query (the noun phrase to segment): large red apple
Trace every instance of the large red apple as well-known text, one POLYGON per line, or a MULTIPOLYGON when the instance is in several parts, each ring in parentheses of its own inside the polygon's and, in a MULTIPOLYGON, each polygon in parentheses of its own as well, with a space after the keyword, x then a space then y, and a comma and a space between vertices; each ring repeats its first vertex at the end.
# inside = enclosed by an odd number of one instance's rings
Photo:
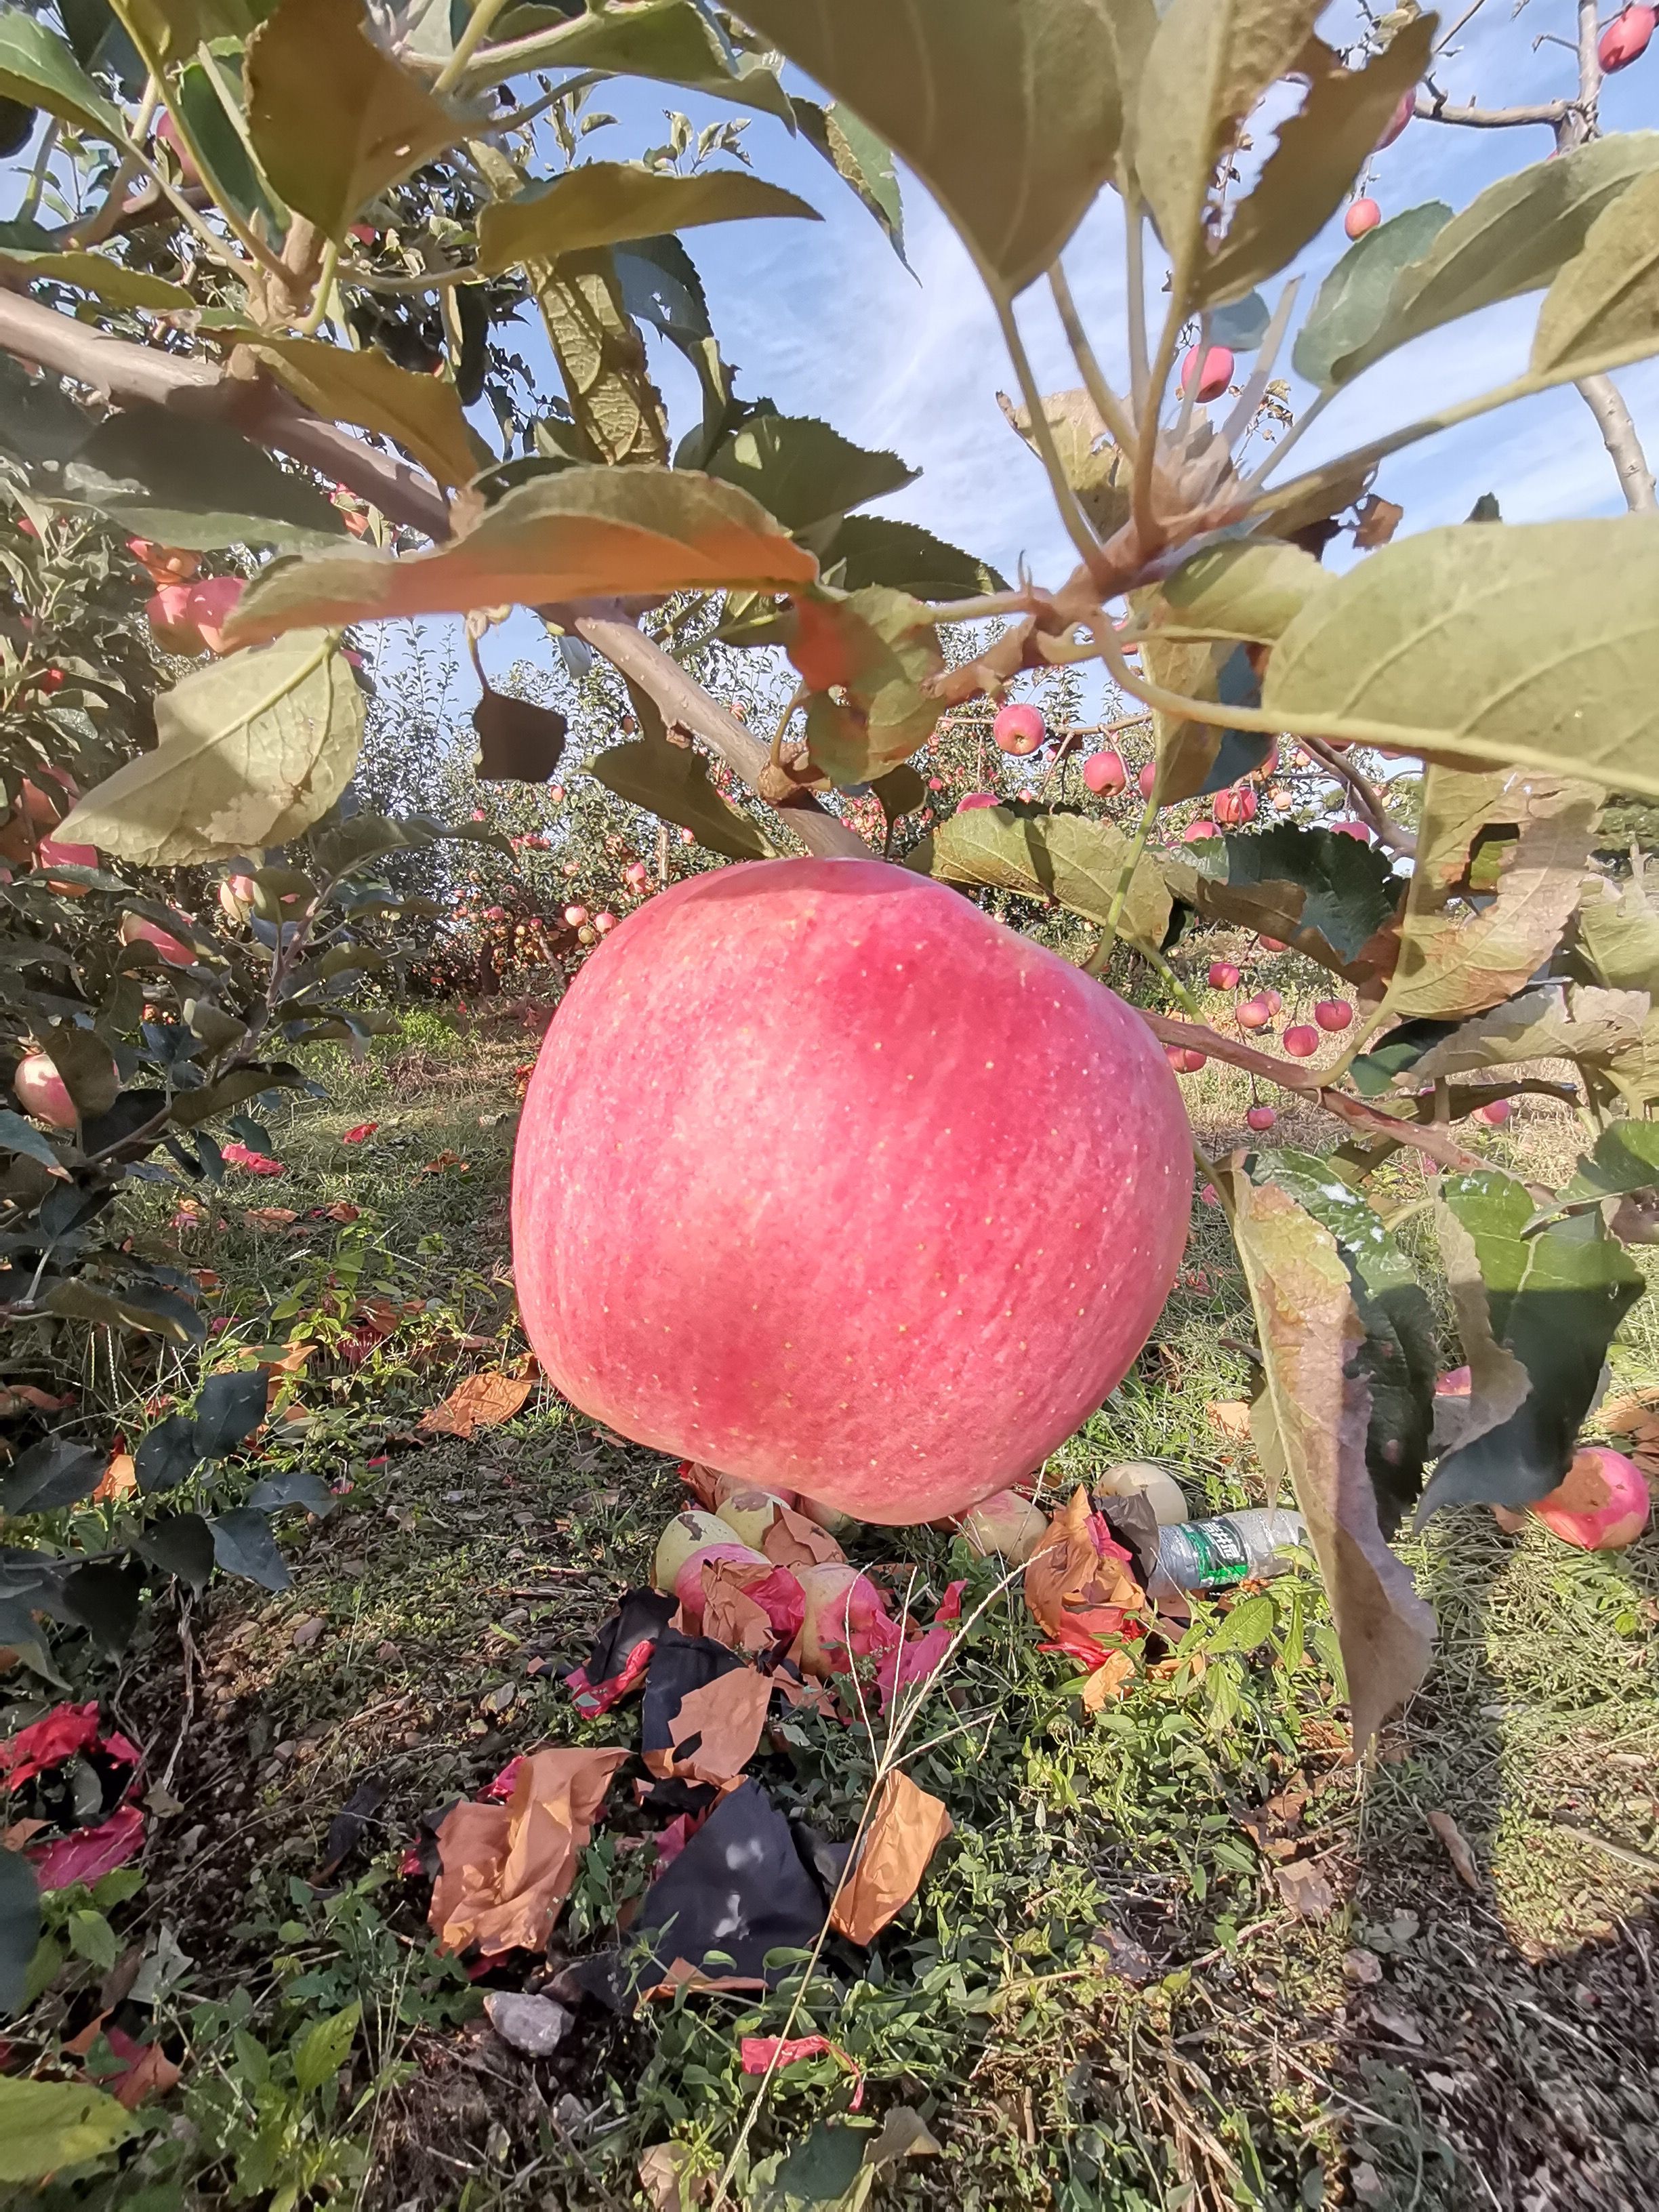
POLYGON ((17 1066, 12 1079, 12 1089, 26 1113, 58 1128, 73 1129, 79 1118, 76 1105, 53 1061, 44 1053, 35 1052, 26 1055, 17 1066))
POLYGON ((798 860, 744 866, 690 878, 635 911, 594 951, 548 1031, 520 1123, 513 1184, 518 1298, 538 1358, 557 1388, 592 1417, 652 1447, 887 1524, 918 1522, 960 1510, 1030 1472, 1101 1403, 1142 1346, 1178 1270, 1188 1215, 1190 1143, 1176 1081, 1152 1036, 1113 994, 939 884, 877 861, 798 860))

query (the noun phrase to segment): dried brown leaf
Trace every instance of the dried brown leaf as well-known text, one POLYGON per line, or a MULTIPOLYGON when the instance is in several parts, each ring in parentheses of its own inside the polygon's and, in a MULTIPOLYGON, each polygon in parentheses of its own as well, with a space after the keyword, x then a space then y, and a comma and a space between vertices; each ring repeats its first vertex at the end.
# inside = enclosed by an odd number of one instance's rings
POLYGON ((1333 1885, 1315 1862, 1304 1860, 1276 1864, 1273 1869, 1274 1881, 1285 1903, 1297 1918, 1316 1921, 1328 1917, 1335 1907, 1336 1897, 1333 1885))
POLYGON ((1428 1825, 1443 1845, 1461 1881, 1472 1891, 1479 1893, 1483 1887, 1477 1862, 1470 1846, 1450 1814, 1441 1809, 1433 1809, 1426 1814, 1428 1825))
POLYGON ((418 1425, 422 1433, 450 1435, 469 1440, 478 1428, 496 1426, 512 1419, 522 1408, 534 1386, 530 1381, 510 1377, 495 1370, 468 1376, 437 1407, 428 1409, 418 1425))

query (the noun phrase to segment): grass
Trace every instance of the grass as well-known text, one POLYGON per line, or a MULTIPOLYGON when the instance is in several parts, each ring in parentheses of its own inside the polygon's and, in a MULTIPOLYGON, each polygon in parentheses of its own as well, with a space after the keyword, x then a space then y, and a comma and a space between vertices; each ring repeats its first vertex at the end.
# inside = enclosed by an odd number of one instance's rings
MULTIPOLYGON (((1441 1624, 1433 1674, 1364 1775, 1347 1767, 1346 1716, 1317 1636, 1319 1588, 1300 1573, 1274 1585, 1276 1632, 1254 1653, 1152 1675, 1096 1719, 1012 1598, 995 1606, 951 1672, 910 1771, 948 1805, 955 1826, 919 1898, 865 1954, 833 1943, 794 2030, 830 2035, 865 2071, 867 2116, 911 2105, 941 2148, 895 2169, 880 2201, 915 2206, 1142 2212, 1347 2204, 1537 2212, 1650 2203, 1656 2155, 1653 1875, 1659 1871, 1659 1702, 1652 1665, 1659 1545, 1597 1559, 1461 1509, 1404 1545, 1441 1624), (1280 1848, 1316 1863, 1329 1901, 1298 1918, 1275 1876, 1280 1848), (1462 1881, 1427 1815, 1448 1814, 1474 1854, 1478 1887, 1462 1881)), ((711 2172, 728 2152, 754 2087, 737 2069, 739 2036, 781 2032, 794 1989, 654 2005, 625 2026, 589 2009, 551 2061, 521 2060, 487 2030, 475 1987, 426 1940, 427 1881, 400 1871, 422 1821, 539 1742, 635 1742, 635 1710, 581 1723, 560 1686, 681 1499, 672 1464, 611 1438, 540 1387, 516 1420, 464 1443, 422 1434, 417 1419, 466 1372, 523 1358, 511 1315, 505 1191, 522 1035, 467 1034, 426 1017, 424 1033, 272 1126, 286 1176, 242 1178, 182 1231, 158 1195, 143 1231, 216 1276, 217 1352, 288 1338, 317 1344, 268 1450, 351 1486, 328 1521, 284 1529, 295 1585, 278 1596, 221 1578, 194 1607, 165 1611, 111 1686, 118 1715, 171 1785, 152 1811, 143 1891, 112 1911, 123 1944, 155 1948, 162 1929, 187 1961, 161 2008, 185 2077, 123 2172, 52 2185, 46 2205, 347 2202, 385 2209, 641 2205, 639 2157, 672 2137, 711 2172), (386 1799, 337 1880, 314 1881, 331 1819, 369 1774, 386 1799), (363 2007, 343 2076, 303 2087, 303 2039, 353 2002, 363 2007), (300 1219, 250 1224, 246 1211, 276 1203, 300 1219), (365 1308, 393 1324, 362 1343, 365 1308)), ((1121 1457, 1166 1461, 1199 1510, 1265 1501, 1261 1471, 1209 1410, 1246 1394, 1249 1312, 1218 1212, 1199 1206, 1184 1279, 1135 1370, 1047 1472, 1056 1494, 1121 1457)), ((851 1833, 873 1765, 861 1732, 796 1714, 754 1767, 781 1804, 836 1836, 851 1833)), ((489 1979, 532 1984, 603 1936, 647 1878, 648 1821, 623 1787, 587 1856, 550 1962, 489 1979)), ((754 2136, 759 2158, 849 2112, 850 2077, 828 2059, 780 2074, 754 2136)), ((1572 1143, 1556 1109, 1534 1106, 1489 1149, 1550 1180, 1572 1143)), ((73 1962, 24 2025, 50 2040, 91 2018, 98 1972, 73 1962)), ((868 1532, 863 1555, 914 1561, 936 1595, 963 1561, 943 1535, 868 1532)), ((1213 1151, 1239 1138, 1247 1085, 1208 1070, 1192 1103, 1213 1151)), ((1659 1380, 1659 1340, 1644 1306, 1616 1352, 1621 1383, 1659 1380)), ((131 1422, 192 1375, 170 1360, 111 1407, 131 1422)), ((1319 1137, 1310 1115, 1278 1133, 1319 1137)))

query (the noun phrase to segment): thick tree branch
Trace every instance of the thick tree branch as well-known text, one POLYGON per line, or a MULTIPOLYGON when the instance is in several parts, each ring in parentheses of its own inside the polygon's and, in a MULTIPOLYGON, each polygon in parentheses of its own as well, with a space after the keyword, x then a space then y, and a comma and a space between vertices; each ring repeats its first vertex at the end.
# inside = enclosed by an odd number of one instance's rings
POLYGON ((1500 129, 1532 125, 1558 129, 1572 112, 1573 103, 1565 100, 1528 106, 1519 106, 1497 110, 1480 109, 1472 105, 1456 108, 1450 107, 1444 94, 1419 91, 1416 96, 1413 113, 1419 119, 1480 129, 1500 129))
POLYGON ((1618 474, 1628 508, 1636 514, 1659 511, 1654 474, 1646 459, 1634 422, 1624 400, 1610 377, 1603 374, 1581 379, 1577 387, 1595 419, 1604 443, 1618 474))

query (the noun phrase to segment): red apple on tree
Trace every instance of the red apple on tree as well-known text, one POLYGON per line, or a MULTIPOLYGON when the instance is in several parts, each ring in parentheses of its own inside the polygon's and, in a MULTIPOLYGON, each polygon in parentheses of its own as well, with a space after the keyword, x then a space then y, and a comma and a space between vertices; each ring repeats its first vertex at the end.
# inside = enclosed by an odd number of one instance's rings
POLYGON ((1270 1027, 1274 1012, 1266 996, 1258 994, 1236 1008, 1235 1019, 1239 1026, 1248 1030, 1260 1030, 1270 1027))
POLYGON ((1314 1009, 1314 1019, 1321 1029, 1332 1033, 1343 1031, 1351 1025, 1355 1012, 1351 1003, 1342 999, 1326 999, 1317 1002, 1314 1009))
POLYGON ((1286 1029, 1281 1041, 1285 1052, 1294 1058, 1305 1059, 1312 1057, 1319 1048, 1320 1033, 1315 1027, 1306 1024, 1297 1024, 1286 1029))
POLYGON ((1350 240, 1358 240, 1379 225, 1382 220, 1380 206, 1375 199, 1368 196, 1362 196, 1351 203, 1344 217, 1345 232, 1350 240))
POLYGON ((1247 786, 1224 790, 1215 794, 1212 805, 1212 814, 1215 823, 1233 826, 1246 825, 1255 819, 1258 806, 1257 793, 1247 786))
POLYGON ((969 792, 959 801, 957 811, 962 811, 997 806, 1000 802, 997 795, 988 792, 969 792))
POLYGON ((1182 363, 1180 389, 1183 394, 1197 373, 1196 398, 1201 403, 1208 404, 1225 393, 1233 378, 1234 354, 1225 347, 1210 347, 1204 355, 1201 368, 1198 368, 1198 350, 1196 346, 1189 349, 1182 363))
POLYGON ((26 1114, 60 1129, 74 1129, 80 1120, 73 1100, 52 1060, 42 1052, 28 1054, 17 1066, 12 1082, 13 1091, 26 1114))
POLYGON ((1156 759, 1145 763, 1136 777, 1137 787, 1142 798, 1148 800, 1152 799, 1156 787, 1158 773, 1156 759))
POLYGON ((1399 138, 1413 118, 1414 111, 1415 92, 1413 88, 1402 94, 1388 125, 1376 143, 1376 151, 1386 150, 1399 138))
POLYGON ((1637 4, 1626 7, 1601 33, 1597 49, 1600 64, 1604 74, 1617 73, 1643 57, 1651 40, 1656 26, 1656 10, 1650 6, 1637 4))
POLYGON ((182 968, 194 965, 198 956, 189 944, 146 917, 130 912, 123 915, 118 933, 123 944, 144 943, 150 945, 167 964, 182 968))
POLYGON ((1009 702, 1001 708, 994 719, 992 733, 994 741, 1003 753, 1023 757, 1035 751, 1044 743, 1047 733, 1044 718, 1036 706, 1025 702, 1009 702))
POLYGON ((1115 749, 1107 748, 1091 753, 1084 760, 1082 772, 1085 786, 1093 793, 1102 796, 1113 796, 1125 789, 1127 781, 1127 769, 1120 753, 1115 749))
POLYGON ((1245 1117, 1249 1127, 1256 1133, 1266 1133, 1275 1126, 1277 1116, 1276 1110, 1269 1105, 1256 1103, 1249 1108, 1245 1117))
POLYGON ((528 1334, 555 1387, 597 1419, 658 1449, 888 1524, 937 1518, 1027 1475, 1102 1402, 1143 1343, 1181 1265, 1191 1180, 1189 1137, 1174 1076, 1140 1018, 1069 963, 1007 930, 945 886, 875 861, 801 860, 751 864, 690 878, 636 909, 586 962, 547 1034, 521 1120, 514 1180, 514 1272, 528 1334))

